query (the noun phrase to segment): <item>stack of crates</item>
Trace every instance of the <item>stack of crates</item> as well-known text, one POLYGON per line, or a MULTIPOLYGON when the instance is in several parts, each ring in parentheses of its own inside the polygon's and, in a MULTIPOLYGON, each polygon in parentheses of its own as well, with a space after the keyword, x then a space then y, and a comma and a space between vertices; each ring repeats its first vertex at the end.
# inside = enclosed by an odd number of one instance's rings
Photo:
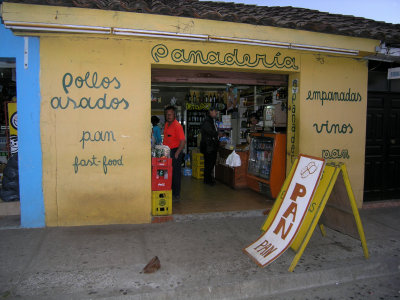
POLYGON ((196 178, 197 179, 203 179, 204 177, 204 155, 201 153, 193 153, 192 156, 192 176, 196 178))
POLYGON ((171 189, 172 181, 172 158, 159 158, 153 157, 152 160, 152 212, 153 216, 168 215, 172 214, 172 193, 171 189))

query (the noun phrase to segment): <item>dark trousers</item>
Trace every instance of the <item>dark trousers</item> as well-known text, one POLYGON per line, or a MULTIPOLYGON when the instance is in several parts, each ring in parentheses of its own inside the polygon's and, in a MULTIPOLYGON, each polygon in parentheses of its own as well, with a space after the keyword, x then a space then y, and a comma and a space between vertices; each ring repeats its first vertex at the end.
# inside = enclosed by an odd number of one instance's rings
POLYGON ((204 182, 207 183, 212 183, 214 180, 212 174, 214 168, 216 163, 217 155, 217 151, 215 151, 208 153, 204 153, 204 182))
POLYGON ((183 153, 180 153, 180 154, 176 160, 175 155, 175 154, 178 149, 179 148, 173 148, 175 149, 171 149, 171 153, 170 153, 172 160, 173 173, 172 176, 172 192, 173 196, 180 196, 181 184, 181 169, 183 158, 183 153))

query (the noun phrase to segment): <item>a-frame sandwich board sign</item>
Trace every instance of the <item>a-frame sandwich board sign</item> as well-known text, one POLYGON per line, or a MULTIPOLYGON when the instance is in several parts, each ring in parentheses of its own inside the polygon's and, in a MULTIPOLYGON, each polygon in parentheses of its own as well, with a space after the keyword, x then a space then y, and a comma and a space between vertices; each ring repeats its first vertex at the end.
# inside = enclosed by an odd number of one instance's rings
POLYGON ((267 219, 268 226, 266 228, 264 233, 254 242, 242 250, 260 266, 264 267, 271 263, 284 253, 290 246, 300 228, 314 194, 318 185, 325 164, 325 160, 320 158, 304 155, 300 155, 296 161, 290 173, 283 186, 270 214, 267 219))
MULTIPOLYGON (((350 183, 345 165, 343 164, 333 164, 322 165, 323 174, 319 181, 318 187, 313 195, 312 199, 309 203, 308 209, 304 216, 295 236, 290 242, 290 246, 296 253, 295 257, 292 262, 289 271, 293 271, 304 251, 317 225, 320 221, 321 216, 325 209, 323 221, 326 225, 346 234, 354 236, 356 231, 361 242, 365 257, 368 258, 368 251, 363 228, 350 183), (339 226, 344 220, 347 227, 339 226), (355 219, 355 227, 347 224, 354 224, 355 219), (348 222, 353 220, 353 223, 348 222)), ((254 251, 255 249, 265 255, 269 255, 276 250, 271 243, 267 244, 259 242, 275 220, 285 198, 293 177, 298 165, 299 159, 296 159, 290 172, 284 183, 278 196, 264 224, 261 229, 264 233, 258 240, 243 250, 260 266, 265 266, 274 260, 267 261, 269 263, 261 264, 256 258, 256 253, 250 253, 249 249, 254 251)), ((318 160, 318 158, 303 155, 299 155, 299 158, 306 157, 318 160)), ((322 224, 320 224, 321 231, 324 233, 324 229, 322 224)))

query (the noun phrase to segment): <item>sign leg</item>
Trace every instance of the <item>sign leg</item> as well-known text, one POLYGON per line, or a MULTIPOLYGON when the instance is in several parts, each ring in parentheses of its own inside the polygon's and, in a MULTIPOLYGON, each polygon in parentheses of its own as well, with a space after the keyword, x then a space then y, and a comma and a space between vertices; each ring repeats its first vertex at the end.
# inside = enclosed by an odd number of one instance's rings
POLYGON ((319 227, 321 232, 321 234, 324 238, 326 235, 326 231, 324 225, 321 223, 319 223, 319 227))
POLYGON ((348 195, 352 210, 356 223, 361 242, 365 258, 367 259, 369 258, 369 254, 368 250, 365 236, 361 220, 352 189, 345 164, 342 164, 341 167, 343 177, 345 185, 348 195))

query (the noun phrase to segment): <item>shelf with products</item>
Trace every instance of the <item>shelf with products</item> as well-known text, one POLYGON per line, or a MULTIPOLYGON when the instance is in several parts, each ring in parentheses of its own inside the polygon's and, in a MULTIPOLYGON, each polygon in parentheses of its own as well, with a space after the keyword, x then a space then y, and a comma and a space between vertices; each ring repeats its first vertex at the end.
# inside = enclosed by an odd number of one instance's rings
POLYGON ((187 147, 188 153, 192 148, 196 148, 200 145, 198 145, 199 141, 198 140, 202 123, 203 123, 207 115, 208 110, 207 106, 202 109, 187 109, 185 114, 186 116, 186 133, 187 147))
POLYGON ((186 117, 187 124, 188 123, 190 123, 194 125, 198 125, 202 123, 205 119, 207 115, 207 111, 209 110, 187 110, 186 117))
POLYGON ((238 130, 239 134, 238 140, 242 143, 241 138, 243 133, 249 130, 249 124, 247 122, 252 114, 256 114, 260 121, 257 125, 257 131, 267 130, 267 131, 277 127, 283 128, 287 126, 287 98, 282 98, 288 96, 284 92, 278 93, 279 88, 273 91, 266 92, 263 94, 271 96, 267 99, 262 95, 254 94, 254 100, 250 102, 243 98, 240 98, 240 105, 238 109, 239 117, 239 124, 240 129, 238 130), (268 100, 268 103, 264 102, 268 100))
POLYGON ((218 131, 230 131, 233 129, 231 128, 218 128, 218 131))
POLYGON ((200 133, 201 127, 200 125, 191 125, 193 126, 188 126, 186 135, 187 145, 188 148, 193 147, 198 147, 198 138, 200 133))
POLYGON ((204 90, 195 90, 191 89, 185 97, 186 107, 189 110, 200 110, 207 109, 212 106, 217 107, 220 111, 226 108, 225 101, 225 96, 223 91, 219 90, 214 90, 210 91, 204 90))
POLYGON ((185 96, 185 131, 187 143, 186 145, 187 153, 200 146, 200 136, 201 126, 206 118, 211 107, 216 107, 220 112, 226 108, 225 101, 225 91, 221 89, 210 89, 210 90, 203 88, 190 87, 185 96))

